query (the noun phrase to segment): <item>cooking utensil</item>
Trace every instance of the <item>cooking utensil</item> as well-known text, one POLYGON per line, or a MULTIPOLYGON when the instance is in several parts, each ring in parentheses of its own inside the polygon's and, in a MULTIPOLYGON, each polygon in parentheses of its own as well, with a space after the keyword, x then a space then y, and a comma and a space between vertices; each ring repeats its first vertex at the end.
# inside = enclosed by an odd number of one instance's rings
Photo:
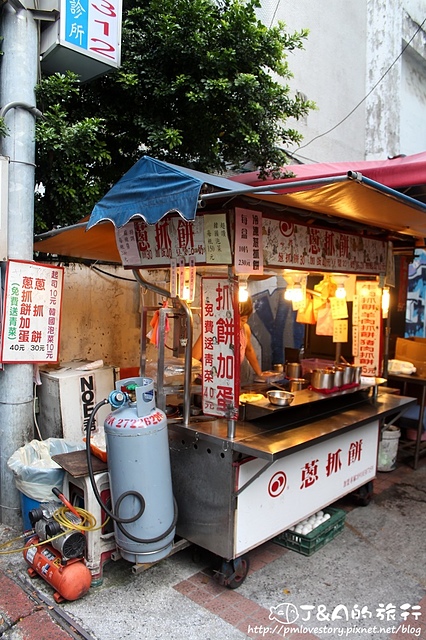
POLYGON ((314 389, 322 390, 323 389, 331 389, 335 386, 334 383, 334 371, 330 369, 316 369, 311 372, 311 384, 314 389))
POLYGON ((353 366, 349 364, 342 366, 343 370, 343 385, 351 384, 353 381, 354 375, 354 371, 353 366))
POLYGON ((334 385, 335 387, 339 387, 343 386, 343 380, 344 372, 343 367, 334 367, 334 385))
POLYGON ((307 386, 307 380, 303 378, 293 378, 295 379, 290 379, 289 384, 289 389, 287 389, 291 392, 293 392, 301 390, 307 386))
POLYGON ((362 372, 362 366, 356 365, 352 365, 353 373, 353 382, 359 384, 362 372))
POLYGON ((302 375, 302 368, 300 363, 287 363, 286 366, 286 376, 289 378, 300 378, 302 375))
POLYGON ((276 390, 272 390, 267 392, 267 397, 269 402, 274 405, 283 406, 289 406, 293 402, 294 398, 293 394, 286 391, 276 390))

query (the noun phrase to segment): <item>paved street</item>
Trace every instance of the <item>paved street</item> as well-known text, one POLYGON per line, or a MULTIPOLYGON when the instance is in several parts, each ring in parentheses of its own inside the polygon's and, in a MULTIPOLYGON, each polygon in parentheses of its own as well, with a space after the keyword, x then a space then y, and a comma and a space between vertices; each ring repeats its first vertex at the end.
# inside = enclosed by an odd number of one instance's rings
MULTIPOLYGON (((423 534, 426 530, 426 458, 415 472, 406 461, 400 461, 395 472, 379 473, 374 483, 374 497, 368 507, 355 506, 349 495, 336 505, 347 512, 343 532, 321 549, 308 557, 286 549, 271 541, 250 552, 250 572, 242 585, 234 590, 222 587, 215 580, 211 569, 213 560, 209 553, 192 546, 178 552, 139 574, 133 574, 131 565, 123 560, 105 563, 103 582, 78 600, 57 605, 53 599, 53 589, 39 577, 32 580, 27 575, 27 565, 20 553, 0 556, 0 628, 4 640, 60 640, 68 638, 94 638, 98 640, 170 638, 177 640, 207 640, 282 637, 298 640, 324 640, 331 637, 361 637, 373 640, 408 640, 426 637, 426 569, 423 534)), ((15 533, 3 527, 1 531, 1 541, 9 540, 15 533)))

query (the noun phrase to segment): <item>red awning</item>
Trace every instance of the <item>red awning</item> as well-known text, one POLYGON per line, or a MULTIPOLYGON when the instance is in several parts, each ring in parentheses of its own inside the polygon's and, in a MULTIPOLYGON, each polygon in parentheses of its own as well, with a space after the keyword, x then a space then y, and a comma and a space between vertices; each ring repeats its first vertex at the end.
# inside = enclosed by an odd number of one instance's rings
MULTIPOLYGON (((353 171, 360 172, 364 176, 392 188, 405 191, 404 187, 412 187, 418 185, 424 185, 426 194, 426 152, 382 161, 352 161, 332 163, 319 163, 299 165, 286 165, 284 169, 295 174, 296 178, 291 178, 284 180, 287 182, 337 176, 353 171)), ((230 178, 231 180, 245 185, 258 186, 284 182, 283 179, 275 180, 259 180, 257 170, 230 178)))

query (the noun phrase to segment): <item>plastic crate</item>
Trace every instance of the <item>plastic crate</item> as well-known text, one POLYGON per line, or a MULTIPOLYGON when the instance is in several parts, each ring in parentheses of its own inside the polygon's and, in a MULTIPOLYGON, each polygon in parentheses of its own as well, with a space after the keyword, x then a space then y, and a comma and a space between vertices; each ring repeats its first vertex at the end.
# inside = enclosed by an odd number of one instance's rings
POLYGON ((329 513, 330 517, 327 521, 317 527, 308 534, 304 535, 290 530, 285 531, 274 539, 274 542, 280 545, 304 555, 309 556, 314 553, 337 536, 343 530, 346 514, 346 512, 340 509, 330 507, 325 509, 323 513, 329 513))

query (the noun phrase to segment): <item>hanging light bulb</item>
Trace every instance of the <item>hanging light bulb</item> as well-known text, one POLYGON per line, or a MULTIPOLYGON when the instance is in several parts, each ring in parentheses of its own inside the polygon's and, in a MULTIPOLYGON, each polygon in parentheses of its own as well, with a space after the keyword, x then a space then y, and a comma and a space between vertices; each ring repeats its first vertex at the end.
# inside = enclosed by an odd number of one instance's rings
POLYGON ((292 277, 288 271, 284 269, 283 273, 283 277, 285 281, 287 284, 284 294, 284 299, 288 301, 292 301, 293 299, 293 293, 294 281, 292 277))
POLYGON ((285 290, 284 295, 284 299, 288 301, 292 301, 293 299, 294 290, 293 286, 288 286, 285 290))
POLYGON ((239 289, 238 296, 239 302, 247 302, 249 295, 247 278, 241 277, 239 279, 239 289))
POLYGON ((343 274, 332 274, 332 277, 337 286, 335 293, 335 297, 339 299, 343 299, 346 298, 347 293, 346 292, 345 286, 345 282, 348 277, 347 275, 343 274))
POLYGON ((384 287, 382 291, 382 314, 383 318, 387 318, 388 316, 390 305, 390 292, 389 287, 384 287))
POLYGON ((346 297, 346 290, 343 284, 339 285, 338 285, 336 290, 335 293, 335 297, 341 299, 347 298, 346 297))
POLYGON ((300 302, 303 300, 304 294, 301 283, 300 282, 296 282, 293 287, 292 296, 292 301, 295 302, 300 302))
POLYGON ((190 288, 188 284, 186 282, 183 288, 182 299, 187 302, 191 302, 190 288))
POLYGON ((284 270, 283 276, 288 285, 285 291, 284 295, 284 299, 292 302, 297 303, 302 302, 305 296, 307 272, 291 270, 284 270))

